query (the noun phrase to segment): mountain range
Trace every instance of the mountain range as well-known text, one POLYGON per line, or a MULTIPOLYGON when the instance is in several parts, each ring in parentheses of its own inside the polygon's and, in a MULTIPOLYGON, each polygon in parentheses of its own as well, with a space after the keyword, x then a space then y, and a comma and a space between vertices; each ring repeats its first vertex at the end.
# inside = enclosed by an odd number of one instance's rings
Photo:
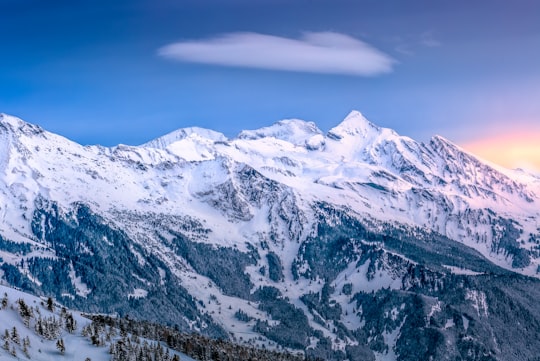
POLYGON ((538 360, 540 345, 540 229, 540 177, 532 172, 505 169, 480 159, 438 135, 424 144, 372 123, 354 110, 338 125, 325 133, 312 122, 285 119, 265 128, 243 131, 233 139, 214 131, 195 127, 181 129, 139 146, 84 146, 8 115, 0 114, 0 273, 3 282, 34 294, 53 297, 64 305, 87 312, 110 313, 163 323, 183 330, 262 347, 298 351, 312 357, 335 360, 538 360))

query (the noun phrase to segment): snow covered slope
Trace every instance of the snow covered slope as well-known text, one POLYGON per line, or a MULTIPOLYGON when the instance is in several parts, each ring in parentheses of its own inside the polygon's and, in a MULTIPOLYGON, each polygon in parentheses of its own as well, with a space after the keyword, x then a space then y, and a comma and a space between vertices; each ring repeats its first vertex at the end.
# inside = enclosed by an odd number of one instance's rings
POLYGON ((386 290, 403 291, 419 286, 431 293, 441 289, 418 280, 418 272, 431 272, 435 283, 446 277, 474 278, 487 274, 540 276, 540 178, 530 173, 503 169, 480 160, 439 135, 424 144, 367 121, 359 112, 353 112, 325 135, 312 121, 284 120, 265 128, 244 131, 232 140, 214 131, 197 128, 181 129, 140 146, 85 147, 6 114, 0 115, 0 275, 7 282, 37 294, 52 294, 67 305, 93 311, 114 312, 174 323, 181 328, 268 346, 327 352, 387 357, 398 341, 396 332, 407 324, 393 324, 364 339, 353 333, 369 324, 361 312, 364 294, 386 290), (288 314, 302 315, 290 322, 288 314), (305 330, 291 335, 293 328, 305 330))
MULTIPOLYGON (((0 327, 2 334, 0 357, 0 361, 23 360, 50 361, 61 360, 79 360, 108 361, 113 357, 110 352, 111 346, 122 340, 120 329, 102 328, 99 343, 93 340, 89 331, 94 326, 91 320, 82 316, 79 312, 66 309, 52 301, 45 298, 39 298, 0 284, 0 327)), ((163 350, 167 350, 167 360, 172 360, 175 355, 186 361, 195 361, 184 354, 162 347, 163 350)), ((144 341, 155 347, 158 343, 147 340, 138 340, 142 345, 144 341)), ((136 340, 132 334, 126 334, 124 339, 136 340)))

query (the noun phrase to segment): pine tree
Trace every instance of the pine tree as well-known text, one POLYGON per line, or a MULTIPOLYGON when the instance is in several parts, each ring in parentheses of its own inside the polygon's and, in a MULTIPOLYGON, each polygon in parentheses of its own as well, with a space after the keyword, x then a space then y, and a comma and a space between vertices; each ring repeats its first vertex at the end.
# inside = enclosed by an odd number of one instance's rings
POLYGON ((19 333, 18 332, 16 327, 14 326, 12 330, 11 339, 13 342, 19 345, 20 343, 19 333))
POLYGON ((30 347, 30 341, 29 336, 26 336, 23 340, 23 346, 28 347, 30 347))
POLYGON ((31 358, 30 357, 28 349, 28 346, 26 342, 23 343, 23 348, 22 350, 24 354, 27 358, 31 358))
POLYGON ((57 340, 56 346, 59 351, 62 355, 65 353, 65 347, 63 339, 61 339, 61 338, 57 340))
POLYGON ((39 316, 34 326, 34 328, 37 334, 41 336, 43 336, 44 331, 43 328, 43 322, 41 316, 39 316))
POLYGON ((92 345, 97 346, 99 346, 99 335, 97 334, 92 334, 90 338, 92 345))
POLYGON ((87 337, 91 335, 91 329, 90 325, 87 325, 82 328, 82 333, 81 331, 82 336, 87 337))
POLYGON ((19 313, 26 327, 29 327, 30 319, 30 318, 34 317, 32 308, 27 305, 23 299, 18 299, 17 302, 19 310, 19 313))
POLYGON ((4 293, 4 295, 0 303, 1 309, 6 309, 8 305, 8 298, 7 293, 4 293))
POLYGON ((72 333, 76 330, 77 326, 76 321, 71 313, 67 313, 65 317, 65 326, 66 330, 70 333, 72 333))
POLYGON ((47 308, 50 312, 54 312, 54 300, 50 297, 48 297, 47 302, 47 308))

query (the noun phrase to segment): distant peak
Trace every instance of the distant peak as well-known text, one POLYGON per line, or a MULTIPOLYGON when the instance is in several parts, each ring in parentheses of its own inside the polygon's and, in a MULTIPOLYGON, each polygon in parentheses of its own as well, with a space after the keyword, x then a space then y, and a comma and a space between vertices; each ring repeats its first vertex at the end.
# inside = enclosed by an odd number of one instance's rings
POLYGON ((345 118, 344 121, 350 118, 352 118, 359 117, 367 120, 360 111, 356 110, 352 110, 345 118))
POLYGON ((448 148, 456 149, 461 151, 465 151, 463 149, 451 141, 444 137, 439 135, 436 135, 431 138, 431 143, 436 146, 437 145, 448 148))
POLYGON ((358 136, 365 137, 369 133, 373 131, 379 132, 381 128, 372 123, 359 112, 354 110, 350 112, 344 120, 337 126, 331 129, 328 133, 328 137, 335 139, 340 139, 347 135, 352 136, 358 136))
POLYGON ((17 117, 9 115, 4 113, 0 113, 0 124, 7 126, 9 130, 16 133, 20 133, 24 134, 28 136, 40 134, 44 133, 44 130, 39 126, 34 124, 28 123, 17 117))
POLYGON ((238 136, 239 139, 249 139, 251 140, 271 137, 292 143, 293 145, 304 146, 309 139, 316 135, 322 134, 322 131, 318 128, 314 122, 297 119, 286 119, 277 122, 270 126, 254 130, 243 130, 238 136))
POLYGON ((25 123, 25 122, 18 118, 4 113, 0 113, 0 122, 4 124, 8 124, 12 126, 19 127, 25 123))
POLYGON ((168 146, 178 141, 191 137, 195 136, 215 142, 218 141, 228 141, 227 137, 223 134, 219 132, 209 129, 197 127, 189 127, 185 128, 182 128, 155 139, 141 145, 142 147, 164 149, 168 146))
POLYGON ((439 135, 435 135, 430 139, 429 145, 435 152, 442 156, 446 160, 458 157, 460 158, 467 157, 469 160, 474 159, 475 162, 479 162, 483 164, 488 165, 492 168, 492 163, 481 158, 449 140, 439 135))
POLYGON ((451 141, 450 141, 444 137, 440 135, 435 135, 431 138, 434 140, 443 142, 447 143, 451 143, 451 141))
POLYGON ((301 129, 308 130, 314 133, 318 133, 322 132, 320 130, 315 123, 311 121, 307 121, 293 118, 294 119, 284 119, 277 122, 273 125, 282 126, 295 127, 301 129))

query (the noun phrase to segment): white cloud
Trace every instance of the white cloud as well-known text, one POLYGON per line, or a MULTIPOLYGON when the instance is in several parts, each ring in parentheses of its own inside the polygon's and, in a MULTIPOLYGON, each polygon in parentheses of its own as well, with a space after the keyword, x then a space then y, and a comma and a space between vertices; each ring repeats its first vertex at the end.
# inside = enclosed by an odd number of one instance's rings
POLYGON ((306 33, 299 39, 292 39, 256 33, 248 32, 244 33, 231 33, 212 38, 202 40, 178 42, 163 47, 158 50, 159 55, 168 58, 181 61, 229 66, 318 73, 355 75, 360 76, 371 76, 391 72, 396 61, 389 56, 366 43, 347 35, 333 32, 314 32, 306 33))

